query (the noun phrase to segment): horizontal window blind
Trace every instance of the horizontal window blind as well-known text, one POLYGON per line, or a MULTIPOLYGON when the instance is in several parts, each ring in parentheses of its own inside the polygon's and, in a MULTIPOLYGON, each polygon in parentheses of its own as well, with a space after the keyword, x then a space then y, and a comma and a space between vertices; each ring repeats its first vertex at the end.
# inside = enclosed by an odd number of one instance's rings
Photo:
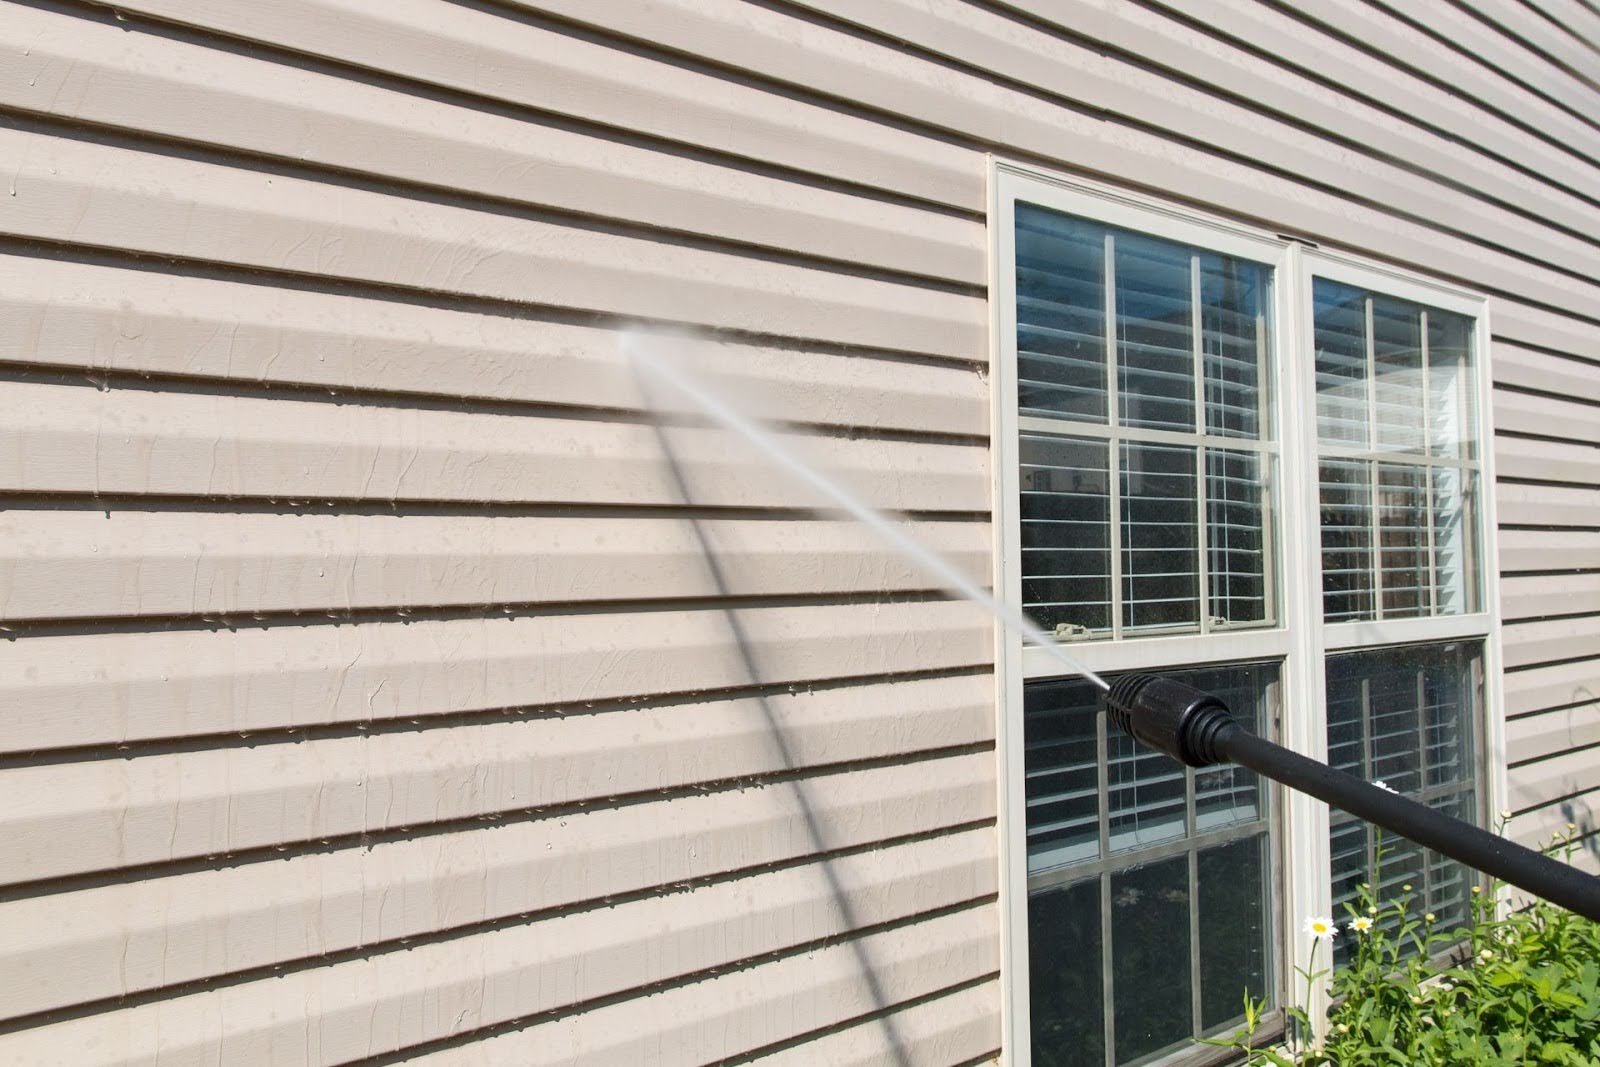
MULTIPOLYGON (((1034 1052, 1060 1056, 1047 1062, 1128 1063, 1176 1047, 1237 1017, 1242 990, 1260 995, 1270 990, 1272 921, 1268 794, 1257 774, 1234 766, 1191 769, 1137 744, 1108 722, 1098 690, 1079 679, 1029 681, 1025 688, 1024 735, 1029 886, 1030 972, 1034 1052), (1090 1011, 1092 1005, 1113 1005, 1109 1048, 1101 1014, 1090 1011)), ((1219 695, 1253 731, 1269 731, 1277 665, 1244 664, 1169 672, 1170 676, 1219 695)))
MULTIPOLYGON (((1452 641, 1444 644, 1405 646, 1330 656, 1326 664, 1328 763, 1367 780, 1374 780, 1457 818, 1480 824, 1475 771, 1475 726, 1481 704, 1478 644, 1452 641)), ((1410 884, 1413 918, 1433 911, 1443 929, 1466 922, 1472 876, 1457 863, 1338 811, 1330 811, 1330 846, 1335 918, 1342 921, 1356 901, 1359 883, 1369 883, 1383 905, 1405 898, 1410 884)), ((1335 943, 1341 961, 1349 955, 1348 938, 1335 943)), ((1391 933, 1398 928, 1398 920, 1392 914, 1383 918, 1391 933)))
POLYGON ((1470 368, 1472 325, 1470 318, 1318 278, 1313 289, 1317 431, 1319 443, 1324 616, 1327 621, 1438 616, 1478 611, 1478 568, 1474 537, 1478 480, 1472 425, 1475 417, 1470 368))
POLYGON ((1270 338, 1271 270, 1263 265, 1097 224, 1025 203, 1016 204, 1018 397, 1021 417, 1023 606, 1041 624, 1070 636, 1118 636, 1124 633, 1207 632, 1214 628, 1269 624, 1275 614, 1271 486, 1277 460, 1264 409, 1270 338))

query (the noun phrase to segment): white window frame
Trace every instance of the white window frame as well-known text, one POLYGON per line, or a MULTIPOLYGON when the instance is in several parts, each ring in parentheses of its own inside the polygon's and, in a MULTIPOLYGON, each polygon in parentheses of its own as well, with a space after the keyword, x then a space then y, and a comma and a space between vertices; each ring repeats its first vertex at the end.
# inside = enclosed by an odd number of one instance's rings
MULTIPOLYGON (((1488 810, 1497 810, 1506 794, 1489 348, 1487 298, 1407 272, 1308 247, 1291 239, 1112 186, 990 157, 989 194, 993 511, 995 518, 994 588, 1008 603, 1022 604, 1014 205, 1018 199, 1103 224, 1266 264, 1274 269, 1271 374, 1262 391, 1279 454, 1272 495, 1277 551, 1277 619, 1267 628, 1075 642, 1068 646, 1073 656, 1098 672, 1187 667, 1238 661, 1279 661, 1280 743, 1318 759, 1327 758, 1324 660, 1328 651, 1421 641, 1481 638, 1484 650, 1483 766, 1488 810), (1313 274, 1473 317, 1473 366, 1480 486, 1477 508, 1481 611, 1473 615, 1323 624, 1311 285, 1313 274)), ((1027 905, 1028 885, 1022 711, 1025 679, 1060 675, 1059 662, 996 628, 998 805, 1001 863, 1003 1062, 1022 1067, 1031 1063, 1027 905)), ((1280 791, 1276 797, 1278 839, 1271 859, 1285 875, 1276 885, 1274 943, 1284 950, 1273 971, 1280 998, 1292 995, 1288 975, 1311 962, 1298 923, 1306 915, 1327 915, 1331 906, 1327 808, 1302 794, 1280 791)))

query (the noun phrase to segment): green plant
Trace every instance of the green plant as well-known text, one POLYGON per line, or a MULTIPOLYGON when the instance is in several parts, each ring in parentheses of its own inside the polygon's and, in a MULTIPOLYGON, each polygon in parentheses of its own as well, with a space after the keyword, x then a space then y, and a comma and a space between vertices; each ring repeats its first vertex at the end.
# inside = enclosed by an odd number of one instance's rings
MULTIPOLYGON (((1416 914, 1409 884, 1399 899, 1384 905, 1364 883, 1342 933, 1355 940, 1350 962, 1331 973, 1332 1006, 1323 1026, 1315 1027, 1305 1006, 1285 1009, 1293 1025, 1284 1044, 1269 1048, 1256 1047, 1266 1002, 1245 996, 1245 1024, 1230 1038, 1211 1042, 1240 1050, 1251 1067, 1400 1067, 1473 1064, 1494 1067, 1600 1065, 1600 925, 1541 900, 1500 916, 1497 883, 1487 893, 1474 886, 1468 926, 1441 930, 1432 914, 1416 914)), ((1313 942, 1310 968, 1297 971, 1306 983, 1308 1005, 1312 985, 1329 971, 1315 969, 1318 949, 1338 934, 1329 919, 1307 923, 1313 942)), ((1567 835, 1551 843, 1571 858, 1571 825, 1567 835)))

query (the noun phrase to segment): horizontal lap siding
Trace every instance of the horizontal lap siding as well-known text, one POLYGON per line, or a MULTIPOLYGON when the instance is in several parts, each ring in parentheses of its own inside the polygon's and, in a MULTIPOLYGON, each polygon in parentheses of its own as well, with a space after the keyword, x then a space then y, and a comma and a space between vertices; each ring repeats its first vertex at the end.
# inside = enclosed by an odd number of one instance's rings
POLYGON ((1535 839, 1599 804, 1600 679, 1600 141, 1586 8, 1477 0, 1422 26, 1396 4, 1172 0, 1127 4, 546 0, 542 3, 136 0, 116 8, 9 5, 0 25, 0 148, 10 161, 0 202, 0 622, 15 634, 0 665, 0 810, 1 1056, 15 1062, 695 1063, 759 1055, 790 1063, 970 1063, 999 1047, 991 635, 980 612, 933 598, 928 581, 845 521, 807 517, 804 497, 713 431, 656 428, 618 340, 630 325, 668 331, 656 343, 721 380, 801 447, 981 580, 990 567, 985 152, 1087 173, 1455 280, 1492 293, 1510 764, 1515 835, 1535 839))

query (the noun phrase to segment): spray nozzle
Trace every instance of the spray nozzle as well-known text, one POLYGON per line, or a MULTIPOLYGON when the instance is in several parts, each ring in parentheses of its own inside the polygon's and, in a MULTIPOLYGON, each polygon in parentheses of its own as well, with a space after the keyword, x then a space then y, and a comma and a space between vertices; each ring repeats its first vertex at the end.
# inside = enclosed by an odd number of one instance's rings
POLYGON ((1218 745, 1227 734, 1242 729, 1224 703, 1215 696, 1169 678, 1145 674, 1135 674, 1116 679, 1103 698, 1111 717, 1123 731, 1141 743, 1164 753, 1190 766, 1200 767, 1226 761, 1218 745))

